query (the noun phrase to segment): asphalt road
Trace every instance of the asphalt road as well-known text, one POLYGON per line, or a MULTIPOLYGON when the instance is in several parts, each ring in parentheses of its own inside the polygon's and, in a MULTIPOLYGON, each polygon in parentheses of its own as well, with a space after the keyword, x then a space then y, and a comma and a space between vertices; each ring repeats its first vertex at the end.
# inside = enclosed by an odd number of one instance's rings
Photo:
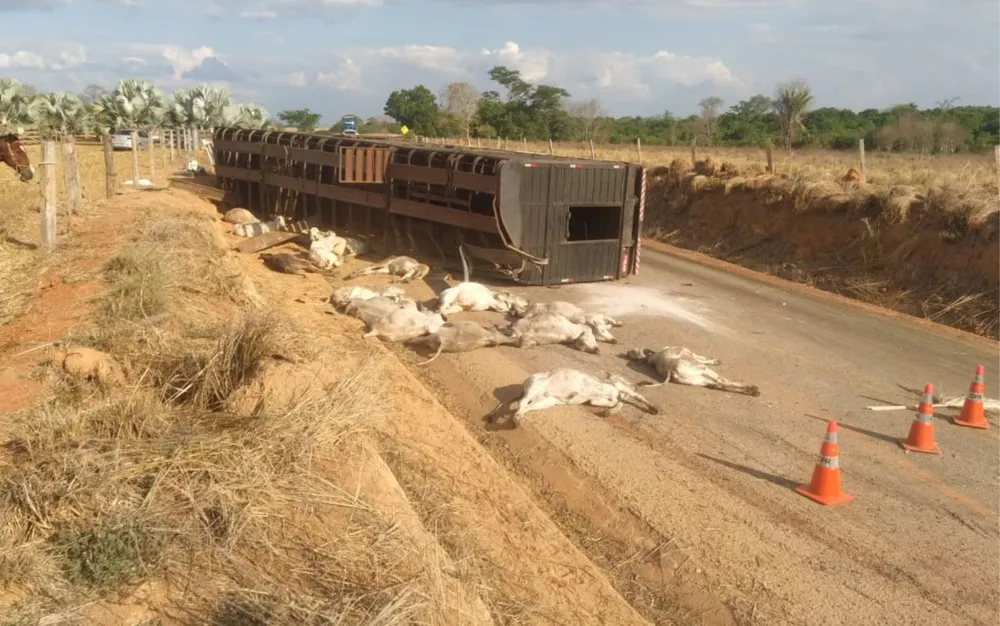
MULTIPOLYGON (((471 409, 488 410, 497 398, 508 399, 527 374, 562 366, 619 372, 636 381, 650 378, 651 372, 634 370, 618 355, 628 348, 680 345, 723 361, 716 369, 726 377, 758 385, 763 395, 753 398, 672 384, 646 391, 663 412, 654 418, 631 408, 606 420, 576 406, 528 414, 522 434, 499 431, 493 437, 542 437, 569 457, 574 465, 617 494, 641 518, 686 549, 710 588, 751 603, 764 624, 996 624, 999 618, 998 511, 1000 463, 996 414, 987 414, 994 428, 986 431, 955 427, 939 412, 934 427, 943 456, 906 453, 897 445, 914 419, 912 411, 870 412, 864 407, 882 402, 911 405, 927 381, 945 398, 965 394, 978 363, 987 366, 986 397, 999 397, 997 344, 962 337, 831 301, 799 286, 773 285, 673 256, 644 251, 641 275, 623 282, 513 289, 535 300, 571 300, 583 308, 621 317, 626 325, 616 331, 619 346, 602 345, 601 355, 587 355, 562 346, 491 349, 443 357, 427 368, 471 409), (843 486, 857 500, 841 507, 825 508, 795 494, 790 488, 810 478, 828 418, 839 420, 843 486)), ((469 319, 488 319, 490 314, 462 314, 469 319)))

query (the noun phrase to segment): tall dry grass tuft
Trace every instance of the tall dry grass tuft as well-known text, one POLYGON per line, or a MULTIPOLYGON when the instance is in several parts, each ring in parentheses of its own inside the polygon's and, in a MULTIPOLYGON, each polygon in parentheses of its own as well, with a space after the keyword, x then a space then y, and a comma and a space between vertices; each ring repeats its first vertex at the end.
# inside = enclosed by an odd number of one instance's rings
MULTIPOLYGON (((316 469, 349 454, 350 441, 370 428, 383 410, 378 363, 370 362, 336 383, 286 400, 263 399, 251 416, 209 410, 195 403, 170 404, 169 391, 145 382, 85 404, 64 403, 55 395, 36 407, 12 416, 12 438, 4 444, 5 480, 0 487, 0 579, 15 597, 0 613, 32 620, 72 609, 109 593, 126 593, 144 580, 186 581, 201 591, 170 599, 166 604, 200 615, 204 624, 215 612, 289 624, 340 615, 345 624, 370 623, 381 614, 386 624, 405 623, 421 608, 422 598, 392 566, 400 556, 413 549, 387 518, 321 477, 316 469), (343 514, 316 517, 318 508, 343 514)), ((238 372, 221 384, 220 391, 247 374, 242 368, 259 366, 263 352, 234 353, 230 342, 220 341, 210 363, 232 363, 238 372)), ((259 319, 251 317, 230 337, 259 338, 259 319)))
POLYGON ((304 340, 283 326, 287 321, 272 312, 255 310, 247 313, 222 332, 213 349, 180 355, 166 354, 159 359, 148 364, 149 373, 169 394, 169 402, 189 404, 211 410, 224 410, 234 392, 257 375, 265 362, 272 358, 292 359, 305 348, 295 344, 304 340))

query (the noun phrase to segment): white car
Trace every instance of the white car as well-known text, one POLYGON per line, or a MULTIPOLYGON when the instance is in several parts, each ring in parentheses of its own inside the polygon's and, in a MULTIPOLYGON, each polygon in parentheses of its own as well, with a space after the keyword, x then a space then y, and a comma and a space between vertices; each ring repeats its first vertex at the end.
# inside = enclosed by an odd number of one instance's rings
MULTIPOLYGON (((112 133, 111 138, 112 148, 115 150, 132 150, 132 145, 131 136, 133 129, 119 129, 112 133)), ((146 149, 149 144, 149 137, 147 131, 137 131, 138 139, 138 149, 146 149)))

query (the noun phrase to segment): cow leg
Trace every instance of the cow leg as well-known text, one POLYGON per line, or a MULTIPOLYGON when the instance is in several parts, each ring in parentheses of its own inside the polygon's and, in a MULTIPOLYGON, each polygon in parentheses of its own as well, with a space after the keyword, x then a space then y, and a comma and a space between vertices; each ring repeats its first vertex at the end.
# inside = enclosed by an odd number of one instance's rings
POLYGON ((415 254, 416 250, 415 242, 412 231, 412 218, 406 218, 406 227, 405 232, 410 245, 409 251, 415 254))

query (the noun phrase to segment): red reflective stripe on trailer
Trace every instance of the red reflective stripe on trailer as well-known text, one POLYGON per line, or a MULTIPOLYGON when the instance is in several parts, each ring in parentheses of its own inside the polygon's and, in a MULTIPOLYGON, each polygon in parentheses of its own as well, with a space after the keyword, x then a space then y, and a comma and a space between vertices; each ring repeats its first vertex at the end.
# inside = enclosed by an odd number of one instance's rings
POLYGON ((573 283, 574 281, 574 279, 570 278, 565 278, 560 281, 562 284, 573 283))
POLYGON ((635 259, 634 270, 635 276, 639 274, 642 244, 641 239, 641 235, 644 218, 647 186, 647 175, 644 167, 641 176, 641 186, 639 202, 638 233, 637 242, 635 252, 635 259))
POLYGON ((614 278, 613 276, 609 275, 605 275, 603 278, 606 280, 613 280, 614 278))
POLYGON ((528 163, 530 164, 525 164, 524 167, 528 168, 532 168, 537 167, 537 164, 533 163, 528 163))

